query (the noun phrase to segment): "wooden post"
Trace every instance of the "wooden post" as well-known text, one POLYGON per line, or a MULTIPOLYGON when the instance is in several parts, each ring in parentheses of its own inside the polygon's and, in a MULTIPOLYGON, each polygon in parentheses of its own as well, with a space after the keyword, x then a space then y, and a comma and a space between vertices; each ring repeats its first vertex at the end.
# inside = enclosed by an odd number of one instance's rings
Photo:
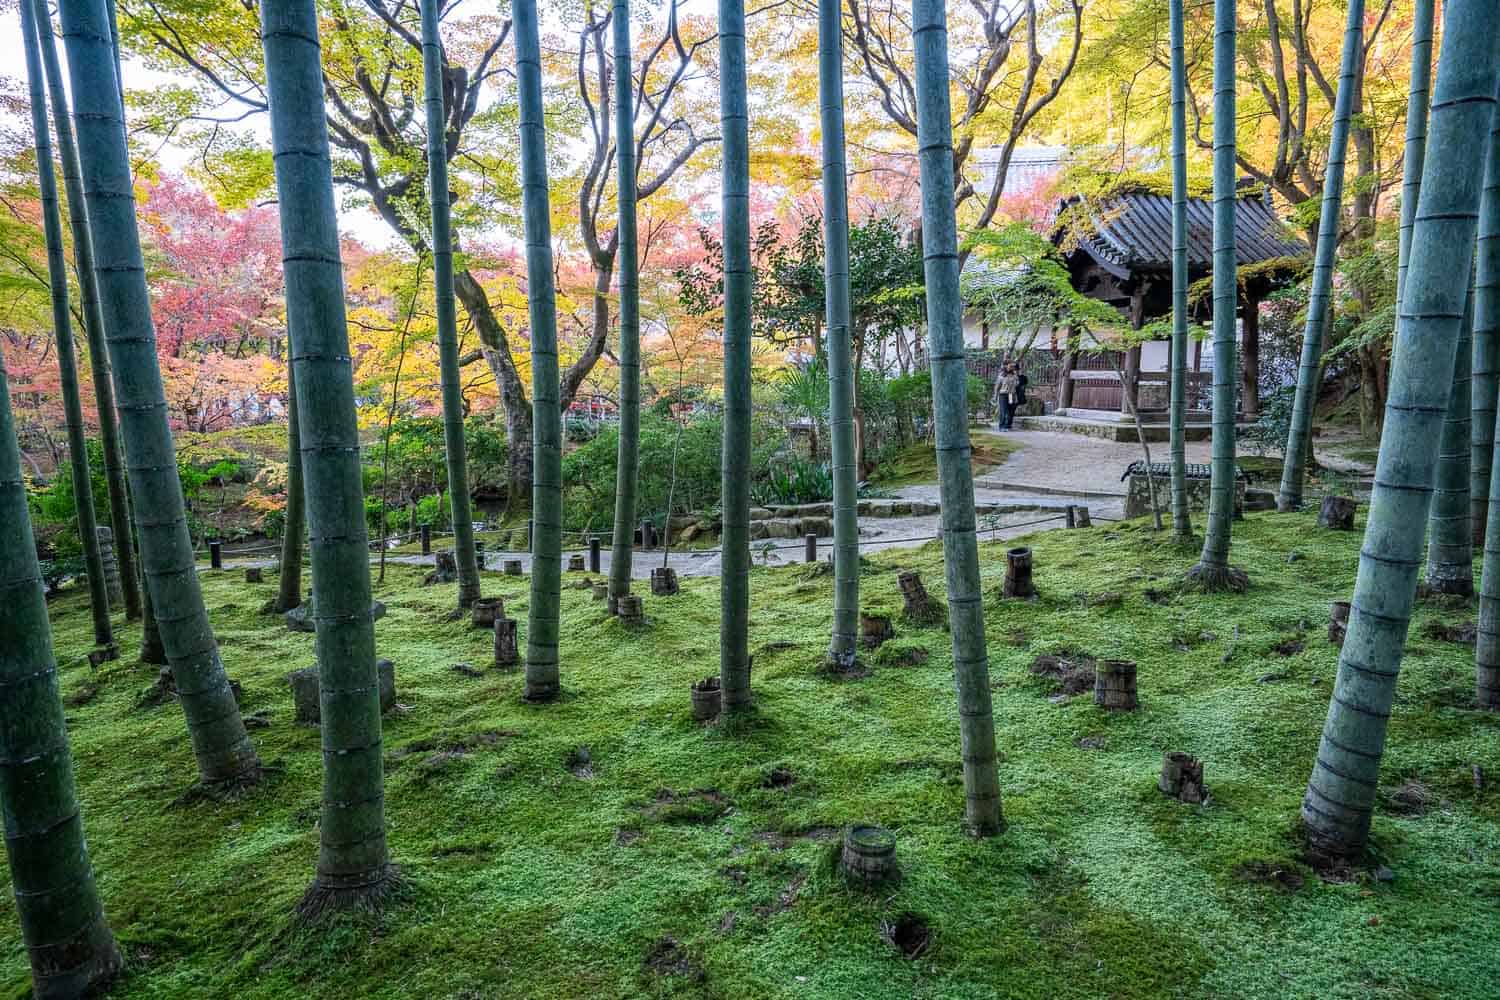
POLYGON ((1259 418, 1258 378, 1260 341, 1259 326, 1259 299, 1247 293, 1243 304, 1241 362, 1240 366, 1241 382, 1241 397, 1243 418, 1249 422, 1259 418))
POLYGON ((424 524, 420 526, 421 554, 425 556, 431 554, 431 528, 430 524, 424 524))
POLYGON ((496 620, 504 617, 504 611, 503 598, 499 597, 477 598, 471 606, 471 627, 478 628, 492 628, 496 620))
POLYGON ((1065 512, 1066 524, 1066 528, 1071 529, 1076 528, 1076 509, 1075 505, 1068 505, 1065 512))
POLYGON ((607 599, 608 595, 608 580, 594 581, 592 589, 592 596, 595 601, 602 601, 607 599))
POLYGON ((568 569, 571 572, 581 572, 585 571, 585 557, 583 553, 570 553, 568 569))
POLYGON ((1208 797, 1203 781, 1203 763, 1183 752, 1167 752, 1164 758, 1158 785, 1163 794, 1183 802, 1196 804, 1201 803, 1208 797))
POLYGON ((479 539, 474 539, 474 546, 477 568, 481 570, 485 569, 485 543, 479 539))
POLYGON ((694 682, 691 686, 692 715, 695 720, 703 722, 712 720, 720 714, 722 701, 720 678, 716 676, 709 676, 700 681, 694 682))
POLYGON ((1086 506, 1077 506, 1075 510, 1075 526, 1078 528, 1087 528, 1091 527, 1091 522, 1089 508, 1086 506))
POLYGON ((919 574, 914 571, 905 571, 898 574, 898 585, 903 597, 904 605, 903 614, 907 621, 920 624, 932 624, 942 619, 946 614, 945 609, 933 602, 927 592, 919 574))
POLYGON ((629 626, 636 626, 643 623, 643 616, 641 598, 637 595, 621 595, 617 601, 617 614, 622 624, 629 626))
POLYGON ((895 835, 880 827, 871 825, 854 825, 846 831, 841 852, 840 867, 847 879, 863 886, 878 886, 898 878, 895 835))
POLYGON ((1003 596, 1009 598, 1029 598, 1035 596, 1035 591, 1032 573, 1032 552, 1027 546, 1008 549, 1006 556, 1006 572, 1003 585, 1003 596))
POLYGON ((1136 683, 1137 669, 1135 662, 1114 660, 1102 660, 1097 662, 1095 670, 1095 703, 1101 707, 1115 711, 1131 711, 1138 707, 1136 683))
POLYGON ((674 568, 664 566, 653 568, 651 574, 651 591, 654 596, 671 596, 677 594, 679 590, 677 576, 674 568))
POLYGON ((601 572, 601 543, 599 535, 592 535, 589 541, 589 571, 595 573, 601 572))
POLYGON ((817 558, 818 536, 812 533, 805 534, 805 563, 811 563, 816 562, 817 558))
POLYGON ((211 568, 215 570, 223 570, 222 551, 222 542, 218 540, 214 540, 209 542, 211 568))
POLYGON ((519 559, 508 559, 504 561, 504 571, 505 575, 514 576, 522 576, 522 561, 519 559))

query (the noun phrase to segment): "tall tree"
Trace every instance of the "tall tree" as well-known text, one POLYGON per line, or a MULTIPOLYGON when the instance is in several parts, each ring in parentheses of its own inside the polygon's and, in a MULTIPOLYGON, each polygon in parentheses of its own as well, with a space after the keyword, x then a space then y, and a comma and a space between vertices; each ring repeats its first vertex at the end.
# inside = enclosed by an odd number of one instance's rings
POLYGON ((751 703, 750 658, 748 650, 749 584, 749 485, 751 402, 751 299, 753 294, 749 212, 749 141, 744 0, 719 0, 720 96, 723 155, 721 174, 724 278, 724 406, 722 458, 722 487, 720 667, 723 708, 730 714, 749 709, 751 703))
POLYGON ((1500 394, 1500 164, 1496 160, 1500 126, 1498 121, 1491 134, 1484 190, 1482 194, 1476 248, 1472 335, 1471 410, 1472 417, 1470 510, 1473 545, 1484 546, 1487 535, 1496 434, 1497 398, 1500 394))
POLYGON ((1437 461, 1432 443, 1439 438, 1447 407, 1468 284, 1487 143, 1495 107, 1497 64, 1494 35, 1488 28, 1492 6, 1475 0, 1451 0, 1445 7, 1443 54, 1437 70, 1427 152, 1411 242, 1410 263, 1394 350, 1392 382, 1349 624, 1320 745, 1301 811, 1310 848, 1335 858, 1357 858, 1367 841, 1387 729, 1421 563, 1423 535, 1437 461))
POLYGON ((922 231, 936 448, 939 466, 945 575, 961 731, 966 821, 975 836, 993 835, 1003 828, 985 636, 968 423, 967 376, 964 357, 956 219, 954 209, 954 157, 949 90, 949 69, 946 10, 942 0, 912 0, 912 26, 915 51, 917 137, 922 196, 922 231))
POLYGON ((1322 372, 1322 356, 1331 309, 1332 278, 1339 234, 1345 158, 1359 72, 1364 50, 1362 39, 1364 0, 1349 0, 1340 74, 1322 196, 1318 235, 1301 357, 1278 497, 1278 510, 1289 511, 1300 508, 1313 422, 1322 372))
POLYGON ((156 339, 136 219, 122 104, 114 66, 105 0, 63 0, 60 11, 76 119, 81 174, 93 241, 96 273, 116 387, 132 495, 139 511, 136 522, 144 573, 203 781, 217 787, 255 782, 260 777, 260 763, 249 738, 221 662, 197 576, 156 353, 156 339))
MULTIPOLYGON (((29 955, 35 996, 40 1000, 65 1000, 93 993, 117 973, 122 963, 103 911, 85 841, 82 816, 76 797, 71 755, 59 691, 43 584, 37 559, 4 363, 0 358, 0 598, 6 610, 6 627, 0 630, 0 790, 0 811, 20 927, 29 955)), ((22 3, 23 31, 32 32, 30 6, 22 3)))
POLYGON ((1170 399, 1169 420, 1173 532, 1177 539, 1186 541, 1193 538, 1186 482, 1185 438, 1188 323, 1187 199, 1186 130, 1186 73, 1184 43, 1184 0, 1170 0, 1172 171, 1172 284, 1173 320, 1171 346, 1170 399))
POLYGON ((1236 198, 1236 121, 1235 114, 1236 0, 1214 0, 1214 115, 1212 288, 1213 294, 1213 348, 1214 368, 1211 484, 1207 526, 1201 558, 1189 575, 1190 582, 1207 591, 1242 590, 1249 584, 1244 572, 1229 564, 1232 519, 1235 498, 1236 308, 1238 297, 1235 228, 1236 198))
POLYGON ((93 266, 93 251, 69 107, 46 0, 35 0, 34 12, 61 162, 73 239, 74 258, 93 383, 117 561, 120 574, 127 620, 136 620, 142 616, 142 597, 136 562, 128 494, 101 308, 93 266))
POLYGON ((1471 336, 1474 296, 1471 290, 1467 296, 1459 336, 1447 412, 1438 443, 1438 462, 1432 500, 1428 511, 1428 548, 1424 586, 1431 592, 1467 596, 1473 595, 1473 545, 1470 521, 1471 357, 1471 336))
POLYGON ((260 7, 277 190, 279 196, 288 324, 295 349, 293 364, 311 545, 324 774, 317 875, 298 908, 308 918, 327 910, 377 904, 398 881, 387 850, 383 802, 382 735, 359 441, 345 309, 342 265, 324 109, 317 11, 313 0, 265 0, 260 7))
POLYGON ((1435 14, 1435 0, 1414 0, 1409 86, 1407 98, 1397 277, 1397 307, 1399 316, 1410 260, 1410 250, 1424 168, 1429 112, 1435 14))
POLYGON ((532 564, 528 622, 525 697, 533 701, 551 701, 559 692, 559 659, 562 503, 561 496, 561 428, 555 294, 542 89, 542 74, 537 6, 534 0, 515 0, 511 6, 515 23, 516 71, 520 108, 520 146, 531 335, 534 454, 532 564))
POLYGON ((287 428, 288 460, 286 487, 286 503, 277 596, 273 605, 275 611, 284 612, 300 606, 302 599, 302 552, 306 523, 306 501, 302 465, 300 423, 297 398, 294 359, 296 351, 289 329, 287 350, 288 358, 287 428))
POLYGON ((617 199, 619 219, 615 238, 619 255, 619 402, 620 429, 617 459, 617 487, 612 538, 608 606, 613 614, 620 598, 630 593, 633 548, 632 543, 637 503, 640 406, 640 306, 633 84, 629 68, 633 65, 629 0, 614 0, 612 16, 613 27, 617 166, 617 199))
POLYGON ((448 176, 449 140, 458 145, 457 129, 448 130, 449 112, 444 103, 446 60, 439 30, 439 0, 420 0, 424 93, 427 127, 427 154, 436 322, 440 361, 443 422, 449 491, 458 575, 458 608, 469 608, 480 595, 481 587, 473 534, 467 466, 454 287, 453 247, 448 176))
MULTIPOLYGON (((1480 580, 1479 616, 1476 646, 1476 702, 1483 708, 1500 709, 1500 462, 1489 462, 1486 495, 1487 516, 1482 529, 1476 524, 1475 532, 1483 531, 1483 559, 1480 580)), ((1476 256, 1474 303, 1474 336, 1477 343, 1483 329, 1491 338, 1500 337, 1500 115, 1496 116, 1491 129, 1484 185, 1481 197, 1476 256)), ((1492 441, 1500 435, 1500 417, 1493 413, 1489 417, 1492 441)), ((1480 350, 1475 346, 1475 370, 1480 367, 1480 350)), ((1483 419, 1476 401, 1473 418, 1483 419)), ((1500 349, 1492 339, 1491 351, 1500 349)), ((1475 457, 1480 449, 1476 439, 1475 457)))
POLYGON ((825 268, 826 336, 829 373, 829 401, 834 498, 835 572, 833 620, 828 659, 833 666, 847 669, 855 661, 859 603, 859 548, 857 510, 858 476, 854 419, 854 373, 851 361, 850 251, 844 113, 843 56, 840 0, 819 0, 819 85, 822 134, 825 268))
POLYGON ((34 21, 32 6, 22 0, 23 41, 37 163, 38 183, 47 256, 53 323, 69 450, 69 460, 76 510, 76 522, 85 559, 95 643, 112 658, 118 657, 111 625, 109 599, 99 545, 74 346, 62 228, 50 138, 38 30, 46 30, 50 39, 50 21, 45 29, 34 21))

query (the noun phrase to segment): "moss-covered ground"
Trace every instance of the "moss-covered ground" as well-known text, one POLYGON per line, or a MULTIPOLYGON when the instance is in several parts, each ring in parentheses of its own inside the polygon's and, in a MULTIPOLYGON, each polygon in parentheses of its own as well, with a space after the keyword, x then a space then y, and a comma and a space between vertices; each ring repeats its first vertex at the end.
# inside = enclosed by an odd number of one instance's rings
MULTIPOLYGON (((717 580, 686 579, 677 598, 646 598, 649 627, 627 632, 580 588, 564 591, 563 701, 545 707, 522 704, 518 672, 456 673, 454 663, 488 666, 490 636, 444 621, 454 590, 421 588, 419 568, 397 565, 379 594, 391 610, 377 626, 380 652, 396 661, 401 705, 386 727, 389 842, 409 881, 404 897, 383 914, 303 929, 291 917, 316 860, 320 754, 317 730, 294 725, 284 673, 311 661, 312 639, 257 613, 275 584, 247 585, 234 573, 207 574, 206 594, 230 673, 245 684, 245 709, 270 721, 252 734, 273 770, 265 785, 230 803, 183 797, 195 773, 178 707, 136 705, 154 670, 128 661, 88 673, 88 615, 78 594, 53 604, 81 796, 105 905, 130 964, 119 997, 1098 997, 1495 997, 1500 931, 1500 718, 1472 710, 1471 648, 1426 637, 1428 623, 1469 621, 1473 607, 1422 605, 1412 632, 1390 735, 1373 862, 1391 871, 1324 882, 1299 860, 1294 821, 1324 715, 1337 656, 1322 633, 1329 600, 1349 595, 1361 533, 1319 532, 1311 515, 1258 514, 1236 524, 1235 559, 1254 581, 1245 596, 1184 596, 1173 589, 1196 554, 1175 550, 1137 523, 1031 536, 1040 600, 999 602, 1004 543, 983 546, 992 673, 1008 832, 981 842, 963 835, 957 724, 947 633, 903 626, 858 680, 820 673, 832 580, 797 567, 752 572, 755 718, 733 729, 690 721, 688 683, 717 670, 717 580), (1108 716, 1086 694, 1067 700, 1027 668, 1036 655, 1063 649, 1139 662, 1141 711, 1108 716), (848 889, 830 865, 837 827, 873 820, 897 832, 903 881, 875 895, 848 889), (1154 787, 1163 750, 1203 757, 1212 801, 1202 808, 1164 799, 1154 787), (927 949, 909 959, 881 934, 907 914, 920 915, 932 932, 927 949), (1424 797, 1386 795, 1408 780, 1426 786, 1424 797)), ((866 606, 897 608, 895 569, 914 567, 941 593, 939 547, 875 554, 863 581, 866 606)), ((0 912, 0 996, 23 995, 28 977, 13 908, 0 912)), ((525 581, 486 574, 525 629, 525 581)))
MULTIPOLYGON (((919 441, 898 450, 881 461, 871 479, 875 485, 891 488, 922 483, 934 483, 937 479, 936 453, 933 441, 919 441)), ((977 476, 1004 464, 1022 445, 1015 439, 1002 434, 972 428, 971 433, 973 474, 977 476)))

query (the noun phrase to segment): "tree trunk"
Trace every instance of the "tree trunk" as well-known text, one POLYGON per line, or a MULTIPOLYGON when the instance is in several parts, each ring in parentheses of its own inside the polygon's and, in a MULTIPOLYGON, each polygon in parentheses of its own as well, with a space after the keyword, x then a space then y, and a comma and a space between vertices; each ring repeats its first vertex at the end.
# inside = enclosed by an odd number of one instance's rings
POLYGON ((1176 539, 1185 540, 1193 538, 1186 482, 1185 441, 1187 348, 1189 339, 1187 294, 1189 282, 1187 253, 1188 231, 1186 213, 1187 198, 1184 23, 1183 0, 1171 0, 1169 12, 1171 47, 1171 107, 1173 192, 1172 215, 1173 248, 1172 263, 1172 323, 1169 425, 1173 532, 1176 539))
POLYGON ((724 275, 724 420, 722 464, 722 487, 720 667, 723 711, 730 716, 749 709, 751 700, 748 642, 749 588, 749 483, 751 404, 751 321, 752 269, 750 257, 748 112, 744 0, 718 0, 721 129, 722 137, 722 208, 724 275))
POLYGON ((1411 50, 1400 213, 1396 304, 1399 318, 1410 261, 1411 243, 1423 174, 1427 141, 1435 15, 1435 0, 1414 0, 1411 50))
POLYGON ((998 777, 978 552, 967 410, 967 374, 964 358, 956 221, 954 209, 954 176, 946 12, 943 0, 912 0, 924 265, 943 530, 944 560, 960 724, 967 824, 979 836, 996 835, 1004 826, 998 777))
POLYGON ((95 645, 110 651, 115 650, 110 614, 109 597, 99 545, 72 330, 62 226, 53 163, 38 37, 39 24, 35 24, 30 4, 23 0, 23 42, 37 164, 39 195, 46 249, 48 278, 60 382, 69 448, 69 460, 76 510, 76 525, 84 555, 95 645))
POLYGON ((1426 518, 1437 459, 1433 443, 1439 439, 1451 389, 1460 323, 1468 286, 1478 204, 1487 143, 1478 139, 1490 130, 1495 106, 1496 64, 1489 5, 1471 0, 1452 0, 1445 8, 1444 55, 1438 70, 1430 128, 1430 142, 1410 246, 1410 266, 1394 350, 1392 386, 1349 623, 1319 751, 1301 809, 1309 845, 1316 852, 1343 859, 1360 857, 1366 845, 1386 734, 1413 601, 1426 518))
POLYGON ((1482 194, 1476 249, 1471 390, 1472 437, 1471 454, 1471 527, 1475 546, 1483 545, 1486 537, 1491 489, 1491 479, 1496 438, 1497 392, 1500 387, 1500 127, 1491 130, 1484 190, 1482 194))
POLYGON ((317 15, 313 0, 264 0, 260 10, 284 263, 288 328, 292 339, 311 545, 323 760, 323 787, 317 874, 298 908, 306 918, 331 909, 378 906, 398 880, 387 850, 384 815, 381 707, 371 603, 371 589, 357 420, 345 310, 339 237, 323 102, 317 15))
POLYGON ((1354 78, 1363 56, 1363 0, 1351 0, 1349 5, 1324 186, 1310 295, 1298 376, 1278 498, 1278 510, 1293 511, 1302 505, 1306 463, 1322 367, 1321 362, 1329 319, 1333 275, 1340 225, 1340 210, 1344 181, 1344 167, 1355 91, 1354 78))
POLYGON ((95 270, 117 389, 132 496, 138 509, 137 525, 144 572, 203 780, 213 785, 245 784, 259 779, 260 765, 232 694, 207 615, 195 567, 156 352, 156 340, 136 221, 123 111, 109 39, 108 14, 104 0, 67 0, 61 7, 83 182, 95 255, 95 270))
MULTIPOLYGON (((43 585, 37 559, 4 365, 0 362, 0 598, 6 609, 6 624, 0 636, 0 774, 0 814, 4 815, 8 859, 17 915, 30 960, 34 993, 38 1000, 65 1000, 94 993, 118 972, 122 963, 103 911, 87 849, 57 677, 43 585)), ((34 39, 30 3, 21 3, 22 30, 34 39)))
POLYGON ((1436 478, 1428 518, 1428 549, 1424 584, 1432 592, 1468 596, 1473 594, 1473 550, 1469 503, 1470 474, 1471 404, 1470 374, 1473 295, 1472 290, 1467 297, 1456 350, 1451 392, 1439 442, 1436 478))
POLYGON ((298 414, 295 375, 292 362, 295 353, 288 331, 288 450, 287 501, 283 536, 280 554, 280 572, 277 597, 273 606, 279 614, 300 606, 302 599, 302 547, 306 518, 306 501, 302 468, 300 422, 298 414))
POLYGON ((535 432, 534 457, 532 558, 524 696, 531 701, 550 701, 559 694, 559 666, 558 655, 561 570, 561 427, 554 282, 537 8, 536 0, 515 0, 512 6, 515 28, 516 61, 520 108, 521 162, 531 340, 533 417, 535 432))
POLYGON ((41 4, 35 12, 39 43, 62 167, 74 248, 74 261, 80 292, 80 306, 86 333, 110 506, 110 520, 113 530, 127 621, 138 620, 142 614, 142 595, 136 559, 130 509, 101 308, 93 263, 93 253, 86 202, 79 170, 77 149, 50 18, 41 4))
POLYGON ((518 373, 508 354, 508 342, 481 285, 465 268, 454 275, 454 291, 480 334, 484 358, 496 381, 504 416, 507 439, 507 508, 513 513, 523 509, 529 498, 533 484, 533 424, 532 407, 518 373))
POLYGON ((453 247, 447 162, 446 109, 444 103, 444 57, 438 25, 436 0, 421 3, 424 97, 427 125, 427 148, 435 304, 445 449, 458 576, 457 608, 466 610, 482 593, 475 553, 467 469, 454 290, 453 247))
MULTIPOLYGON (((639 275, 633 78, 628 69, 633 63, 628 0, 614 0, 612 17, 615 75, 618 229, 618 250, 620 313, 618 360, 620 375, 620 421, 608 608, 616 609, 619 598, 629 594, 632 571, 632 528, 637 516, 639 467, 640 363, 639 275)), ((669 536, 672 511, 669 498, 665 522, 669 536)))
POLYGON ((1201 558, 1189 575, 1190 582, 1207 591, 1243 590, 1248 582, 1243 572, 1229 565, 1235 489, 1235 419, 1237 270, 1235 236, 1236 193, 1235 138, 1235 73, 1236 43, 1235 0, 1215 0, 1214 71, 1213 256, 1213 312, 1214 372, 1211 481, 1207 526, 1201 558))
POLYGON ((1075 386, 1073 374, 1077 366, 1078 352, 1078 335, 1076 330, 1070 327, 1066 332, 1065 347, 1058 383, 1057 412, 1072 408, 1075 386))
POLYGON ((841 5, 839 0, 819 0, 819 68, 822 135, 827 345, 830 383, 830 422, 834 500, 834 605, 828 660, 833 667, 847 671, 855 662, 859 607, 859 550, 857 500, 859 473, 854 420, 855 372, 851 362, 850 323, 849 231, 845 137, 841 5))

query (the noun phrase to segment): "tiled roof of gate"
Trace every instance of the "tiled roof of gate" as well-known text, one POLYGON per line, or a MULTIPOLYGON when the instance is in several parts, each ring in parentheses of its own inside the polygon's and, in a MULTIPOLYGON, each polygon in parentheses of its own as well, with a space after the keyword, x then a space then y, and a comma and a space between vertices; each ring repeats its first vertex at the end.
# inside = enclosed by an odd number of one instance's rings
MULTIPOLYGON (((1122 278, 1133 272, 1170 272, 1172 244, 1172 198, 1148 193, 1128 193, 1090 201, 1085 222, 1082 218, 1067 227, 1076 237, 1078 247, 1108 270, 1122 278)), ((1308 245, 1292 234, 1263 197, 1239 197, 1236 207, 1236 255, 1238 264, 1251 264, 1279 258, 1308 258, 1308 245)), ((1187 200, 1188 241, 1189 270, 1210 270, 1212 241, 1212 203, 1202 199, 1187 200)), ((1084 201, 1077 195, 1064 200, 1059 211, 1060 217, 1084 201)))

